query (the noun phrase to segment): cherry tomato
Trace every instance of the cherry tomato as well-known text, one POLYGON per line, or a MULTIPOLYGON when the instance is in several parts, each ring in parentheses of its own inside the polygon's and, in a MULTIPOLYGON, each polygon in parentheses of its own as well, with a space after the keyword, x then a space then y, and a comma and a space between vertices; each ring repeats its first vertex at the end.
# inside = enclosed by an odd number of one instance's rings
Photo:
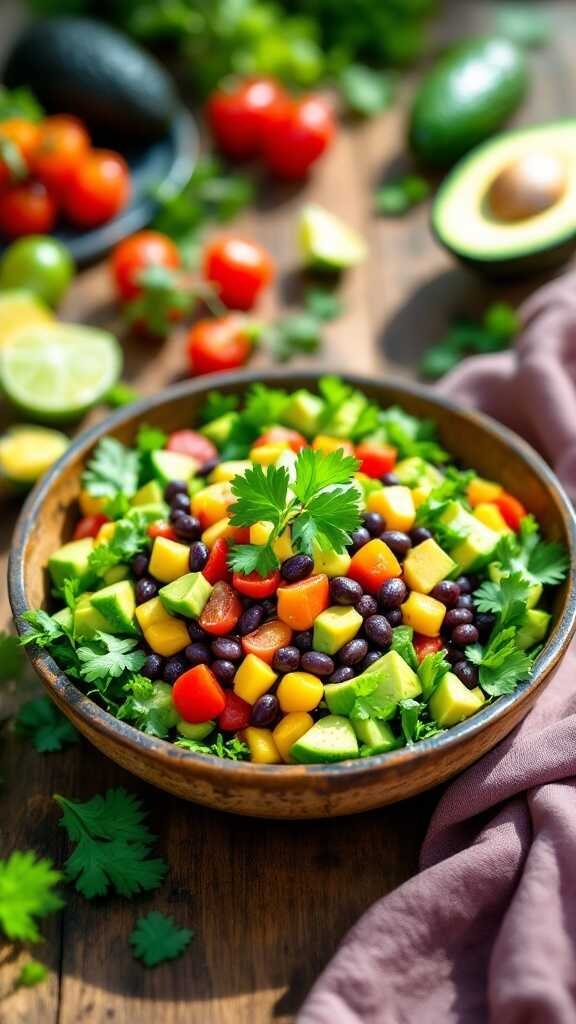
POLYGON ((228 732, 237 732, 249 726, 252 712, 252 706, 247 702, 238 696, 231 690, 224 692, 225 700, 225 707, 218 719, 219 728, 223 731, 228 732))
POLYGON ((519 530, 521 521, 527 514, 527 510, 520 501, 508 492, 505 491, 492 501, 498 508, 507 525, 516 532, 519 530))
POLYGON ((208 601, 198 621, 200 625, 207 633, 217 636, 229 633, 236 625, 243 609, 239 598, 232 588, 228 583, 221 581, 216 583, 208 601))
POLYGON ((244 159, 254 156, 260 149, 264 124, 267 115, 274 105, 285 98, 285 93, 278 83, 268 78, 251 78, 228 89, 220 88, 213 93, 209 99, 207 107, 207 114, 210 127, 215 140, 221 150, 233 159, 244 159))
POLYGON ((378 479, 393 470, 396 463, 397 455, 396 449, 391 446, 369 442, 364 442, 356 447, 355 454, 356 458, 361 462, 360 471, 369 477, 378 479))
POLYGON ((141 291, 141 287, 138 283, 138 275, 149 266, 160 266, 175 269, 180 268, 181 260, 179 250, 172 240, 160 232, 150 230, 140 232, 120 243, 113 252, 111 267, 117 292, 123 301, 133 300, 141 291))
POLYGON ((292 637, 292 630, 289 625, 279 620, 272 620, 265 623, 252 632, 242 637, 242 646, 245 654, 252 653, 271 666, 276 651, 290 644, 292 637))
POLYGON ((73 539, 77 540, 90 537, 95 538, 103 525, 109 521, 109 517, 99 514, 83 517, 78 523, 74 532, 73 539))
POLYGON ((57 206, 54 200, 48 193, 44 185, 39 182, 26 182, 22 184, 12 186, 0 195, 0 231, 5 235, 11 238, 16 238, 24 235, 33 234, 41 235, 50 233, 55 225, 57 214, 57 206))
POLYGON ((172 696, 173 702, 181 718, 190 723, 198 723, 208 721, 220 715, 224 709, 226 703, 225 694, 217 679, 208 666, 203 664, 194 667, 179 676, 172 688, 172 696))
POLYGON ((14 170, 11 166, 10 159, 10 152, 6 153, 6 159, 4 159, 4 150, 8 144, 14 146, 25 165, 29 168, 32 154, 37 143, 39 130, 36 124, 21 118, 12 118, 0 123, 0 188, 8 185, 15 179, 14 170))
POLYGON ((255 571, 248 575, 244 575, 237 573, 233 573, 233 585, 238 592, 246 596, 256 599, 262 599, 273 595, 279 587, 281 578, 278 570, 264 577, 255 571))
POLYGON ((307 445, 306 439, 297 431, 281 426, 274 426, 261 435, 257 440, 253 442, 253 447, 257 447, 263 445, 275 444, 284 442, 288 444, 292 451, 298 453, 301 449, 307 445))
POLYGON ((48 189, 60 197, 64 195, 78 166, 84 159, 90 148, 90 138, 82 123, 74 117, 65 114, 46 118, 39 127, 37 143, 31 156, 31 165, 34 175, 45 184, 48 189))
POLYGON ((272 173, 283 178, 296 180, 305 177, 312 164, 324 153, 334 138, 336 127, 332 110, 329 104, 323 97, 312 95, 307 97, 277 105, 271 109, 263 129, 263 151, 265 162, 272 173))
POLYGON ((227 563, 229 550, 225 538, 218 538, 214 544, 211 551, 207 562, 202 572, 209 583, 214 584, 220 581, 228 581, 230 574, 227 563))
POLYGON ((212 461, 218 459, 218 450, 212 442, 201 434, 195 431, 186 429, 174 432, 170 435, 166 444, 166 450, 187 455, 193 458, 203 465, 212 461))
POLYGON ((247 310, 251 308, 262 290, 272 279, 274 274, 273 262, 266 250, 256 243, 237 236, 224 236, 214 239, 205 249, 203 255, 203 277, 217 287, 219 297, 226 306, 236 309, 247 310))
POLYGON ((190 330, 187 337, 187 351, 191 373, 196 374, 204 374, 237 368, 245 364, 252 352, 252 342, 246 321, 238 315, 229 315, 215 319, 198 321, 190 330))
POLYGON ((111 219, 125 206, 130 196, 131 186, 127 164, 119 154, 106 150, 93 150, 74 168, 64 200, 65 211, 72 223, 80 227, 94 227, 111 219))
POLYGON ((153 538, 161 537, 175 541, 178 540, 177 536, 171 525, 166 522, 159 521, 151 524, 148 528, 148 535, 153 538))
POLYGON ((444 645, 440 637, 428 637, 421 634, 414 634, 413 639, 413 645, 419 662, 423 661, 426 656, 430 654, 434 654, 441 650, 444 645))

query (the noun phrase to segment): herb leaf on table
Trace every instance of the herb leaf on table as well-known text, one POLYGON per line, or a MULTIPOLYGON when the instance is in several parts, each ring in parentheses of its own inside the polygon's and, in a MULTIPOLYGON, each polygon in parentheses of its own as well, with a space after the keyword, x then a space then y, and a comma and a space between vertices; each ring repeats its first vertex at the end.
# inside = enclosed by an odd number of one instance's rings
POLYGON ((18 736, 30 739, 36 750, 41 753, 56 752, 62 750, 66 745, 78 743, 80 735, 67 719, 47 696, 40 696, 24 703, 19 709, 14 719, 14 730, 18 736))
POLYGON ((173 918, 157 911, 153 911, 139 917, 129 939, 135 957, 143 961, 146 966, 151 967, 170 959, 174 959, 183 953, 194 935, 192 930, 178 926, 173 918))
POLYGON ((50 860, 39 858, 31 851, 15 851, 5 860, 0 860, 0 926, 9 939, 33 942, 38 942, 41 938, 35 919, 44 916, 61 908, 65 904, 54 888, 62 879, 62 874, 56 870, 50 860))

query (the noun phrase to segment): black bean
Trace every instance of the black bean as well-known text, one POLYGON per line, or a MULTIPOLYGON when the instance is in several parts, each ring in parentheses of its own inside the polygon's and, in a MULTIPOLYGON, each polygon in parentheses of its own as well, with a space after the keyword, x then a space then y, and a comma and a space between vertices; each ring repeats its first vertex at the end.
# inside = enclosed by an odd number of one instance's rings
POLYGON ((343 645, 338 654, 338 660, 341 665, 348 666, 353 666, 363 660, 368 652, 368 644, 366 640, 359 638, 355 638, 343 645))
POLYGON ((451 643, 449 642, 445 644, 446 657, 449 663, 453 666, 462 660, 462 650, 456 647, 451 643))
POLYGON ((399 578, 390 578, 383 583, 380 588, 378 594, 378 601, 380 608, 384 611, 399 608, 406 599, 408 595, 408 589, 404 581, 399 578))
POLYGON ((365 620, 364 625, 366 636, 380 647, 385 648, 390 644, 392 637, 392 628, 387 618, 383 615, 371 615, 365 620))
POLYGON ((462 608, 470 610, 474 610, 475 607, 473 598, 471 594, 464 594, 459 597, 455 607, 462 608))
POLYGON ((400 480, 396 474, 392 472, 388 472, 380 477, 380 482, 385 486, 396 486, 400 484, 400 480))
POLYGON ((468 575, 463 575, 456 580, 462 594, 466 594, 470 593, 475 588, 476 582, 475 578, 468 575))
POLYGON ((472 623, 473 619, 473 614, 469 609, 461 608, 454 608, 447 611, 443 621, 443 627, 449 629, 459 626, 472 623))
POLYGON ((355 605, 355 610, 365 619, 369 616, 376 614, 378 610, 378 604, 376 600, 373 596, 365 594, 360 599, 355 605))
POLYGON ((266 598, 260 603, 262 604, 263 614, 264 620, 266 620, 277 617, 277 603, 275 599, 271 598, 266 598))
POLYGON ((465 660, 457 661, 453 666, 453 671, 460 681, 466 685, 470 689, 474 689, 478 684, 478 668, 470 662, 465 660))
POLYGON ((172 503, 172 500, 179 494, 187 495, 186 497, 189 502, 188 493, 188 486, 185 481, 173 480, 166 485, 164 492, 164 498, 168 503, 172 503))
POLYGON ((302 580, 308 577, 312 572, 314 564, 313 560, 310 556, 303 554, 298 554, 288 558, 282 563, 280 571, 283 579, 288 583, 294 583, 302 580))
POLYGON ((153 653, 148 655, 143 666, 140 671, 140 674, 151 680, 159 680, 162 676, 164 663, 164 659, 160 655, 153 653))
POLYGON ((359 667, 362 672, 369 668, 373 664, 377 661, 383 656, 383 652, 378 650, 370 650, 365 657, 359 667))
POLYGON ((170 523, 174 526, 174 525, 178 519, 187 514, 182 509, 178 508, 171 508, 169 515, 169 519, 170 523))
POLYGON ((264 616, 264 610, 260 604, 254 604, 250 607, 245 609, 239 619, 237 625, 238 632, 243 636, 257 629, 262 623, 264 616))
POLYGON ((482 613, 478 612, 475 616, 474 623, 478 629, 480 641, 483 643, 487 640, 494 626, 496 618, 493 613, 486 612, 482 613))
POLYGON ((293 638, 293 644, 297 647, 300 652, 312 651, 312 630, 307 630, 295 634, 293 638))
POLYGON ((341 605, 355 605, 362 597, 363 593, 361 585, 357 581, 345 576, 335 576, 330 581, 330 599, 335 603, 341 605))
POLYGON ((207 545, 200 541, 196 541, 190 545, 189 564, 190 572, 199 572, 203 570, 207 563, 210 553, 207 545))
POLYGON ((301 653, 297 647, 291 645, 280 648, 276 651, 273 658, 272 666, 275 671, 280 672, 287 672, 296 671, 300 665, 301 653))
POLYGON ((216 639, 211 643, 210 648, 212 655, 216 658, 231 661, 237 661, 241 659, 243 654, 242 646, 239 642, 223 636, 216 639))
POLYGON ((331 657, 324 653, 312 650, 304 653, 301 658, 301 666, 302 670, 313 674, 322 677, 331 675, 335 670, 335 664, 331 657))
POLYGON ((455 645, 463 647, 478 642, 479 636, 477 628, 470 624, 463 624, 455 627, 451 635, 451 640, 455 645))
POLYGON ((275 723, 279 713, 279 703, 278 699, 275 695, 267 693, 261 696, 253 705, 251 715, 251 725, 258 727, 269 727, 275 723))
POLYGON ((158 586, 156 582, 149 577, 144 577, 138 581, 135 588, 135 596, 136 604, 140 605, 156 597, 158 590, 158 586))
POLYGON ((163 681, 172 685, 188 668, 188 664, 185 658, 180 655, 178 655, 168 659, 165 664, 162 676, 163 681))
POLYGON ((189 542, 198 540, 202 531, 201 525, 198 519, 194 516, 186 514, 182 514, 173 524, 174 530, 178 538, 189 542))
POLYGON ((217 458, 213 458, 208 460, 201 465, 196 472, 196 476, 202 477, 206 476, 214 470, 219 463, 220 460, 217 458))
POLYGON ((345 682, 353 678, 355 674, 353 668, 344 665, 340 667, 329 677, 328 682, 333 683, 340 683, 345 682))
POLYGON ((224 659, 217 659, 212 662, 211 668, 220 683, 225 686, 231 686, 233 682, 236 673, 237 667, 232 661, 224 659))
POLYGON ((401 531, 393 530, 389 530, 380 534, 380 538, 390 549, 397 558, 402 559, 405 557, 412 546, 412 542, 408 534, 401 531))
POLYGON ((140 578, 144 576, 148 571, 149 559, 148 555, 140 553, 133 557, 131 565, 132 571, 135 577, 140 578))
POLYGON ((209 664, 212 660, 211 654, 207 644, 197 641, 191 643, 184 649, 184 654, 190 665, 209 664))
POLYGON ((182 511, 188 514, 190 511, 190 500, 188 494, 180 492, 176 494, 169 500, 172 512, 182 511))
POLYGON ((206 641, 207 637, 205 632, 196 620, 188 620, 186 624, 191 642, 206 641))
POLYGON ((395 628, 402 624, 403 619, 401 609, 391 609, 384 613, 386 618, 392 627, 395 628))
POLYGON ((410 531, 410 538, 413 545, 417 545, 432 537, 431 531, 424 527, 420 526, 410 531))
POLYGON ((369 542, 371 538, 368 530, 364 527, 360 527, 351 534, 352 544, 352 550, 357 551, 367 543, 369 542))
POLYGON ((376 537, 385 529, 385 524, 383 516, 377 512, 366 512, 363 516, 363 524, 372 537, 376 537))
POLYGON ((430 593, 431 597, 437 600, 449 608, 454 607, 460 598, 460 591, 458 585, 453 581, 443 580, 434 587, 430 593))

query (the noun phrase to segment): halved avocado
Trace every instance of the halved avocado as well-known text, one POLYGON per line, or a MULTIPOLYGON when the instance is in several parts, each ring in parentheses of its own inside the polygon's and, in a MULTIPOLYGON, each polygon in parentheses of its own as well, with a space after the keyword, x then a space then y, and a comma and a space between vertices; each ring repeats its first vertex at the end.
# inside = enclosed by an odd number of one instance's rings
POLYGON ((460 260, 489 276, 510 277, 541 271, 564 262, 576 248, 576 119, 568 119, 547 124, 538 125, 502 134, 480 146, 458 163, 439 189, 432 209, 432 227, 439 241, 460 260), (545 209, 520 219, 505 219, 495 214, 490 202, 490 190, 500 174, 536 153, 548 153, 562 166, 565 180, 561 195, 545 209))

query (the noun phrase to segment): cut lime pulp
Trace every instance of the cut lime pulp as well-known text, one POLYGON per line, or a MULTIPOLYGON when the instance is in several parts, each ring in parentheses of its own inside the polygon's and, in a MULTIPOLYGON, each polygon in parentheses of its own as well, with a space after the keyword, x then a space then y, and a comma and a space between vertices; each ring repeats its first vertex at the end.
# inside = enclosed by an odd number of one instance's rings
POLYGON ((366 257, 366 246, 361 236, 332 213, 315 204, 309 204, 303 208, 298 221, 298 242, 305 262, 310 265, 321 267, 327 270, 339 271, 357 265, 366 257))

